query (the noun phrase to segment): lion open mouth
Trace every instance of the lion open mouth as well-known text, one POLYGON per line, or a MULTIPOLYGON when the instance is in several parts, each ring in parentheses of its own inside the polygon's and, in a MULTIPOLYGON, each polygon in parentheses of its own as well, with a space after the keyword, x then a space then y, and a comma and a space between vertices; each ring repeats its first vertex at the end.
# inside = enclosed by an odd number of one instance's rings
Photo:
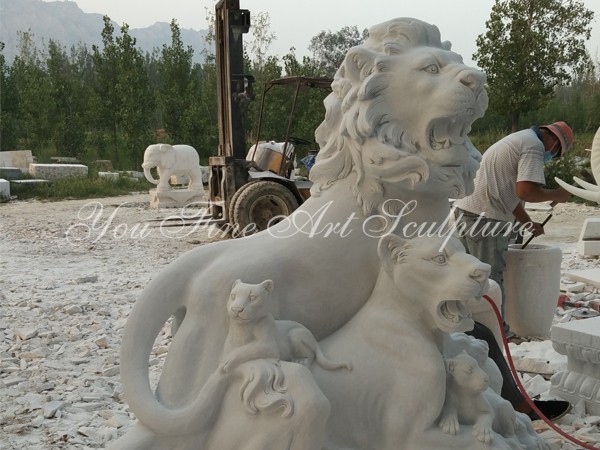
POLYGON ((468 133, 471 129, 470 125, 471 121, 464 117, 457 116, 453 118, 443 118, 435 119, 430 125, 428 136, 429 146, 434 150, 448 149, 453 146, 458 145, 463 145, 466 139, 468 133))
POLYGON ((471 314, 466 305, 467 302, 455 300, 449 300, 441 303, 438 309, 438 315, 437 319, 438 325, 442 330, 450 332, 451 331, 466 331, 472 328, 472 323, 471 314))

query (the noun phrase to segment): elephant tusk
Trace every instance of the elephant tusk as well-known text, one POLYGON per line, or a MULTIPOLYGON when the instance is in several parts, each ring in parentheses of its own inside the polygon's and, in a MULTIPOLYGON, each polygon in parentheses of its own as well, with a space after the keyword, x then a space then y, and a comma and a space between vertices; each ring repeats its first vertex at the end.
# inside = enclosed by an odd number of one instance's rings
POLYGON ((600 192, 600 186, 595 185, 587 182, 577 177, 573 177, 573 180, 580 186, 585 189, 589 191, 598 192, 600 192))
POLYGON ((568 184, 559 178, 555 176, 555 180, 559 185, 572 194, 582 198, 586 200, 595 202, 600 203, 600 190, 587 190, 575 187, 568 184))

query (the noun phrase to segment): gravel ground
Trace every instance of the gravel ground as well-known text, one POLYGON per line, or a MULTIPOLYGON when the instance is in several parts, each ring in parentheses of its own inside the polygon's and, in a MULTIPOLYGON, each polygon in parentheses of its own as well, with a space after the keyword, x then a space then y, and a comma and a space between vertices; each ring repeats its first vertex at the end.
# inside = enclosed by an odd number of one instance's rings
MULTIPOLYGON (((0 449, 69 449, 98 448, 125 432, 133 418, 123 400, 118 372, 121 333, 133 303, 153 276, 180 254, 199 245, 219 238, 217 230, 201 228, 155 227, 161 222, 146 222, 175 214, 175 210, 153 210, 149 208, 147 194, 91 200, 76 200, 48 203, 33 201, 14 201, 0 205, 0 422, 0 449)), ((584 218, 598 213, 598 208, 570 204, 558 206, 544 236, 534 242, 557 244, 563 249, 563 269, 596 267, 597 259, 580 259, 573 251, 584 218)), ((151 361, 153 381, 157 380, 170 338, 170 330, 167 324, 157 339, 151 361)), ((563 424, 570 430, 587 426, 584 411, 575 412, 563 424)), ((600 442, 599 418, 588 418, 588 435, 600 442)), ((545 433, 553 449, 576 449, 555 438, 552 432, 545 433)), ((535 213, 543 218, 548 212, 535 213)), ((538 424, 541 433, 545 426, 538 424)))

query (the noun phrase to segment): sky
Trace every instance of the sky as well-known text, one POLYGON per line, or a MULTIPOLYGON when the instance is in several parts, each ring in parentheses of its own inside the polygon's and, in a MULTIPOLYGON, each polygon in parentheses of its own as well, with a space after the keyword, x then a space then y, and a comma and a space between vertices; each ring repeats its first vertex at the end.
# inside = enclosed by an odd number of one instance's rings
MULTIPOLYGON (((414 17, 438 26, 443 40, 451 40, 453 50, 463 56, 465 63, 473 65, 472 55, 476 50, 476 37, 486 31, 485 23, 489 16, 495 0, 360 0, 240 0, 240 8, 250 10, 251 15, 265 12, 269 14, 271 31, 277 36, 269 49, 270 54, 280 56, 286 55, 293 46, 298 58, 310 54, 308 47, 311 38, 323 30, 335 32, 346 26, 356 25, 360 31, 373 25, 398 17, 414 17)), ((143 28, 158 22, 170 22, 174 17, 181 28, 207 29, 207 11, 214 11, 215 0, 74 0, 83 12, 105 14, 119 24, 126 23, 132 28, 143 28)), ((596 13, 592 25, 592 37, 587 46, 594 60, 600 60, 600 0, 582 0, 586 7, 596 13)))

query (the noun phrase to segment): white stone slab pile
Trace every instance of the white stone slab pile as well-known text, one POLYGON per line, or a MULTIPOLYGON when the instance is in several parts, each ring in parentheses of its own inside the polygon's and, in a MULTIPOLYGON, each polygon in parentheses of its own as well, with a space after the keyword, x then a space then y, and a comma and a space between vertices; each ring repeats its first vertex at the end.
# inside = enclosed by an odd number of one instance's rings
POLYGON ((6 201, 10 199, 10 184, 8 180, 2 179, 0 177, 0 202, 2 202, 6 201))
POLYGON ((29 165, 29 173, 34 177, 49 180, 54 180, 68 178, 83 178, 88 176, 88 167, 81 164, 40 164, 34 163, 29 165))
POLYGON ((27 173, 29 170, 29 165, 34 162, 34 158, 32 154, 31 150, 17 150, 15 151, 0 151, 0 167, 15 167, 20 169, 23 173, 27 173))

